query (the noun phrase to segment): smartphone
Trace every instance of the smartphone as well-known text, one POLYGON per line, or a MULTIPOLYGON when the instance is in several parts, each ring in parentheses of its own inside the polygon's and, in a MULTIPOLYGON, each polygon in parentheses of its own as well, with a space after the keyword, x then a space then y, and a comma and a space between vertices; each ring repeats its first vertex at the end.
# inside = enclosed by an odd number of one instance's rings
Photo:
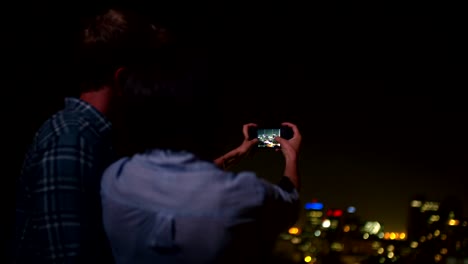
POLYGON ((261 128, 251 127, 249 130, 249 138, 251 139, 256 138, 260 139, 257 146, 260 148, 279 148, 281 144, 274 139, 277 137, 281 137, 287 139, 292 138, 293 133, 291 128, 284 126, 285 127, 273 128, 261 128))

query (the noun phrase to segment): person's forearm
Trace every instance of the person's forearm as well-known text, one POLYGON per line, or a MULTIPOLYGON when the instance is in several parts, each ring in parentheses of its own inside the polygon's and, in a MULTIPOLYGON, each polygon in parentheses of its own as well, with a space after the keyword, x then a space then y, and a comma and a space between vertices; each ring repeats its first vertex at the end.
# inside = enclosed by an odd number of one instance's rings
POLYGON ((290 179, 290 180, 298 191, 300 188, 300 179, 298 173, 297 165, 297 161, 294 159, 292 160, 286 160, 286 162, 284 172, 284 176, 285 176, 290 179))
POLYGON ((220 157, 214 160, 214 163, 219 167, 224 169, 235 164, 239 159, 242 155, 242 154, 237 148, 233 150, 232 150, 220 157))

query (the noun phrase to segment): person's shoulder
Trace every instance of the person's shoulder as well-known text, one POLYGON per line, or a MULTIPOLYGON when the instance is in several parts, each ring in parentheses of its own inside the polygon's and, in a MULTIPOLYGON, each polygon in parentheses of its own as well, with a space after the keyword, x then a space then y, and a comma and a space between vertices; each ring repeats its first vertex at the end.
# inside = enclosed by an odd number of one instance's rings
POLYGON ((69 144, 78 143, 81 141, 85 141, 86 135, 86 131, 90 125, 85 119, 85 118, 81 116, 79 112, 71 112, 60 110, 47 119, 40 127, 37 132, 35 136, 35 142, 41 146, 48 145, 51 143, 58 143, 56 144, 64 143, 69 144))

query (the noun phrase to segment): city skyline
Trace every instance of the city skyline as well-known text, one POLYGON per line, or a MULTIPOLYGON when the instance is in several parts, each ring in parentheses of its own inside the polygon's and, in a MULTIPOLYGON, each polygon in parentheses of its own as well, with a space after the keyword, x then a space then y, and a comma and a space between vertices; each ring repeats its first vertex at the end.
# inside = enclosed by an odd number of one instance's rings
MULTIPOLYGON (((382 221, 389 230, 401 232, 405 230, 408 207, 413 196, 424 195, 430 200, 442 200, 450 196, 456 196, 463 202, 465 217, 468 212, 468 199, 463 182, 468 174, 467 138, 463 135, 468 133, 465 120, 467 115, 461 104, 457 104, 459 99, 451 97, 446 93, 441 93, 437 96, 427 93, 420 95, 404 95, 394 96, 388 94, 392 86, 384 81, 309 81, 309 89, 322 91, 313 99, 294 98, 294 91, 301 90, 293 87, 287 90, 292 93, 283 95, 278 107, 265 110, 265 102, 260 103, 253 98, 245 111, 238 114, 234 109, 226 119, 238 121, 237 126, 249 117, 255 122, 270 124, 288 120, 297 123, 303 134, 303 144, 300 167, 303 178, 302 196, 304 201, 310 201, 315 198, 332 207, 345 208, 352 205, 356 207, 359 214, 370 220, 382 221), (331 91, 340 91, 348 96, 333 95, 331 91), (368 92, 366 97, 360 97, 364 92, 368 92)), ((258 171, 261 176, 273 181, 281 171, 282 157, 276 153, 259 151, 238 167, 258 171)), ((257 81, 247 85, 251 88, 280 86, 285 82, 257 81)))

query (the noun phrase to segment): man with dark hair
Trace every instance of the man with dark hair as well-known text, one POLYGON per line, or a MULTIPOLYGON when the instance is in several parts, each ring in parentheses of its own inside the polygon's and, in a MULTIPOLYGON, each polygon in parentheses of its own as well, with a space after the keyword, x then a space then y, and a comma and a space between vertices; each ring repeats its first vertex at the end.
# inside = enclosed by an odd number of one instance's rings
POLYGON ((17 187, 15 263, 104 263, 112 261, 102 227, 101 209, 99 193, 101 176, 104 169, 116 158, 111 145, 111 126, 110 117, 115 108, 119 93, 118 84, 122 69, 142 64, 149 63, 151 50, 158 48, 166 42, 164 30, 150 23, 146 18, 130 12, 109 9, 94 17, 87 20, 81 32, 81 39, 78 52, 81 95, 75 98, 70 97, 65 99, 65 107, 44 122, 37 132, 25 158, 17 187))
MULTIPOLYGON (((115 125, 128 108, 122 109, 123 84, 127 79, 128 74, 136 69, 148 68, 152 65, 165 65, 161 73, 167 78, 174 78, 172 69, 175 63, 173 59, 175 44, 166 28, 137 13, 124 9, 105 9, 96 16, 85 19, 76 53, 80 92, 77 97, 69 97, 65 99, 65 107, 46 120, 36 133, 23 163, 22 171, 17 183, 16 212, 16 236, 13 255, 14 263, 102 263, 113 262, 113 258, 103 231, 100 192, 100 182, 103 170, 117 158, 112 142, 115 125)), ((243 156, 238 152, 231 152, 216 161, 221 165, 234 161, 243 156)))
POLYGON ((255 173, 246 171, 234 173, 224 169, 244 156, 258 143, 258 139, 250 139, 248 130, 256 124, 244 124, 242 131, 243 139, 240 145, 220 158, 214 159, 212 150, 218 136, 211 129, 218 121, 216 102, 205 100, 182 78, 170 78, 160 70, 170 68, 162 65, 154 69, 137 69, 126 73, 123 90, 128 123, 128 134, 132 149, 128 155, 112 164, 104 173, 101 184, 101 193, 104 227, 109 240, 117 263, 267 263, 278 234, 294 224, 298 217, 300 184, 297 163, 301 135, 295 124, 283 123, 294 131, 292 139, 274 138, 280 143, 285 162, 284 171, 277 173, 283 176, 277 185, 257 177, 255 173))

